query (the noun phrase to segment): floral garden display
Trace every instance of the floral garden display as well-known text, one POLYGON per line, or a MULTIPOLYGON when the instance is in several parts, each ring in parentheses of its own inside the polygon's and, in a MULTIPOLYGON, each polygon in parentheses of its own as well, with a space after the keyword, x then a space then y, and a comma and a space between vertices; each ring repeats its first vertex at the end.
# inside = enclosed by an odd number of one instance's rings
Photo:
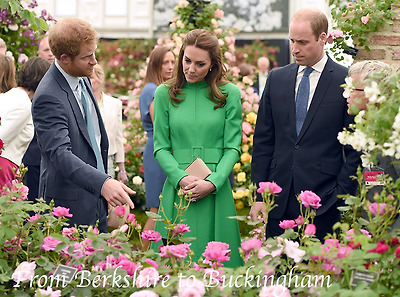
MULTIPOLYGON (((190 227, 180 220, 181 216, 190 205, 188 197, 181 197, 181 203, 175 206, 179 214, 175 221, 169 221, 163 216, 147 213, 153 218, 164 222, 169 234, 167 242, 173 244, 162 246, 159 251, 138 251, 132 246, 133 241, 145 239, 156 242, 161 240, 160 234, 154 231, 143 232, 133 213, 125 214, 125 207, 117 208, 116 213, 121 219, 126 215, 126 221, 121 227, 101 235, 95 227, 77 228, 67 226, 66 222, 72 216, 68 209, 46 204, 42 199, 34 204, 26 200, 28 189, 20 182, 14 181, 0 190, 0 292, 7 296, 127 296, 131 297, 140 296, 255 296, 266 297, 313 296, 330 297, 361 296, 365 297, 400 296, 400 229, 391 228, 400 207, 400 182, 388 178, 382 189, 371 201, 366 198, 369 188, 365 186, 360 168, 357 178, 359 185, 358 196, 343 196, 343 220, 335 225, 336 231, 321 242, 314 237, 317 227, 312 223, 316 210, 321 206, 319 197, 310 191, 303 191, 298 197, 301 214, 296 220, 281 221, 282 236, 265 239, 265 225, 259 222, 252 222, 245 216, 232 217, 254 226, 248 237, 243 238, 240 250, 245 265, 232 269, 223 266, 230 256, 230 247, 224 242, 209 242, 199 262, 192 262, 190 227)), ((339 136, 339 140, 365 152, 365 160, 374 161, 375 155, 385 153, 399 160, 400 153, 399 136, 400 119, 399 86, 400 74, 395 74, 377 84, 371 83, 365 91, 370 100, 367 111, 359 114, 353 127, 339 136)), ((234 63, 235 51, 233 34, 214 25, 224 13, 217 6, 209 5, 210 12, 204 13, 212 24, 207 28, 216 31, 224 46, 230 79, 236 81, 242 91, 244 123, 241 161, 234 168, 237 185, 234 194, 237 200, 253 205, 256 191, 261 194, 266 204, 267 216, 279 200, 280 186, 268 180, 255 186, 249 182, 252 140, 252 134, 256 118, 258 97, 252 90, 252 81, 246 77, 239 81, 234 63)), ((141 171, 140 150, 144 136, 137 121, 130 120, 126 125, 127 148, 130 148, 129 163, 136 172, 141 171)), ((188 24, 192 9, 187 1, 181 0, 175 10, 183 16, 171 23, 174 28, 171 38, 161 38, 158 42, 178 49, 183 32, 174 29, 191 28, 188 24)), ((125 114, 132 119, 137 112, 136 100, 130 100, 125 114)), ((137 187, 143 187, 141 176, 137 175, 132 180, 137 187)), ((347 78, 347 92, 353 88, 353 82, 347 78)), ((138 93, 141 86, 139 76, 135 81, 138 93)))

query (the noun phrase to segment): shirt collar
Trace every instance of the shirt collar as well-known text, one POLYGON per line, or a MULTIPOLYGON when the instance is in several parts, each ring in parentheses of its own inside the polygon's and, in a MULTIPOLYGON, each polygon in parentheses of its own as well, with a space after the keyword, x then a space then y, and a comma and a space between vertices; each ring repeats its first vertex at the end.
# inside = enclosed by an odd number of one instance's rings
MULTIPOLYGON (((312 66, 313 70, 319 72, 321 74, 328 60, 328 58, 326 54, 325 54, 321 60, 312 66)), ((307 67, 305 66, 299 66, 298 70, 298 74, 299 73, 305 69, 307 67)))
POLYGON ((78 86, 79 81, 79 77, 75 77, 70 75, 63 69, 62 68, 59 64, 57 60, 55 60, 55 65, 57 68, 63 75, 67 81, 67 82, 72 90, 76 90, 76 89, 78 86))

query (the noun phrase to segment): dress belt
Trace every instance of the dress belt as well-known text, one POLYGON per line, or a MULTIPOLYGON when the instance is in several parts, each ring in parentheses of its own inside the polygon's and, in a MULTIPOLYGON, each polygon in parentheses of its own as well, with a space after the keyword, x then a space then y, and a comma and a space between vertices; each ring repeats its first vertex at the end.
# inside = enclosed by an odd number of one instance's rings
POLYGON ((206 163, 213 163, 217 164, 220 160, 222 157, 223 149, 204 148, 200 146, 197 147, 193 147, 190 149, 179 149, 173 150, 173 155, 179 164, 180 163, 190 163, 196 159, 196 158, 200 158, 206 163))

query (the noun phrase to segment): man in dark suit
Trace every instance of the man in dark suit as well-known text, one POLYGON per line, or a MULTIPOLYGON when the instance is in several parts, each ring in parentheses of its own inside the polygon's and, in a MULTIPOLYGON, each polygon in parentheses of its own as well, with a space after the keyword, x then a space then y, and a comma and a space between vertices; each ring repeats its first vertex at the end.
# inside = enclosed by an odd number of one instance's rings
MULTIPOLYGON (((284 230, 279 227, 279 221, 296 219, 300 213, 300 207, 296 197, 301 191, 310 190, 320 196, 322 205, 318 210, 314 223, 317 228, 316 236, 322 240, 327 233, 331 233, 333 224, 340 220, 340 213, 337 208, 338 202, 337 195, 356 192, 357 183, 349 177, 356 174, 356 170, 360 162, 360 154, 349 146, 342 146, 337 139, 338 132, 352 123, 353 119, 347 112, 347 104, 342 95, 343 91, 341 87, 347 74, 347 69, 331 60, 324 52, 324 45, 327 39, 328 21, 324 13, 318 9, 308 8, 299 11, 293 16, 289 30, 289 35, 291 50, 296 62, 286 66, 273 70, 269 74, 260 104, 254 137, 251 174, 253 182, 275 181, 283 189, 275 200, 278 205, 269 215, 267 227, 267 238, 282 234, 284 230), (297 90, 307 66, 313 68, 307 70, 309 81, 307 87, 303 84, 301 96, 297 90), (305 100, 303 116, 296 104, 299 99, 298 95, 305 100)), ((259 197, 249 213, 254 220, 260 212, 265 216, 265 205, 259 197)))
POLYGON ((55 206, 67 207, 73 215, 69 222, 72 225, 94 225, 98 222, 98 227, 101 232, 107 232, 107 213, 108 205, 115 206, 128 203, 132 209, 134 206, 128 194, 135 194, 132 190, 106 174, 107 160, 108 140, 100 112, 92 91, 89 79, 97 62, 95 58, 95 51, 98 39, 96 31, 86 22, 77 18, 66 18, 51 27, 49 34, 49 41, 51 49, 56 59, 40 83, 34 96, 32 109, 33 119, 42 158, 39 191, 40 197, 44 197, 47 203, 54 199, 55 206))

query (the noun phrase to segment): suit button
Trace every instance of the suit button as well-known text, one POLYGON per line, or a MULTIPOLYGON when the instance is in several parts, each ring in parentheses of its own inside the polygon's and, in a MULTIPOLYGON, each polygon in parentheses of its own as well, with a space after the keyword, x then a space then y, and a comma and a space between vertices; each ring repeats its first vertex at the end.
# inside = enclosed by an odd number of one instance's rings
POLYGON ((292 172, 294 169, 292 165, 290 169, 292 172))
POLYGON ((299 149, 299 145, 295 145, 295 147, 294 147, 296 150, 299 149))

